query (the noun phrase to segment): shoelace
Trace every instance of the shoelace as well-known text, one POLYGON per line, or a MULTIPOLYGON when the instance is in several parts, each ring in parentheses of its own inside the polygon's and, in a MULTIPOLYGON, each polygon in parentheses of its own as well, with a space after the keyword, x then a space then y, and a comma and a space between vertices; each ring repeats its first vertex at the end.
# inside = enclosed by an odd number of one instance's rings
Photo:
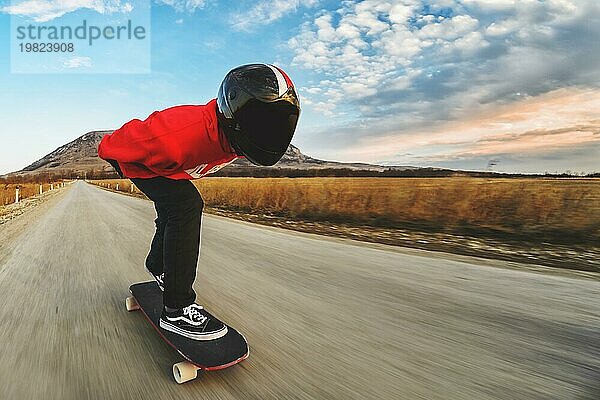
POLYGON ((200 323, 204 323, 208 318, 202 314, 201 314, 199 310, 203 308, 195 304, 191 304, 190 306, 183 308, 183 314, 188 316, 192 321, 196 321, 200 323))

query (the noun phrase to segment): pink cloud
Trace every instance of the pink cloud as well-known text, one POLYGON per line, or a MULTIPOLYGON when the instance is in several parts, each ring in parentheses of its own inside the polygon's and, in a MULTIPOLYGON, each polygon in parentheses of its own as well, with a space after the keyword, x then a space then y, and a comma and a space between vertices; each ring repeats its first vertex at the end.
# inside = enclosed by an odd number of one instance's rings
POLYGON ((433 127, 429 130, 392 134, 378 138, 370 138, 347 150, 345 154, 348 159, 363 159, 374 160, 388 159, 398 154, 409 152, 417 156, 425 156, 431 160, 453 158, 465 155, 483 155, 515 153, 543 153, 558 149, 579 146, 590 143, 600 143, 600 90, 594 89, 566 88, 553 91, 539 96, 531 97, 505 105, 494 105, 468 119, 449 122, 433 127))

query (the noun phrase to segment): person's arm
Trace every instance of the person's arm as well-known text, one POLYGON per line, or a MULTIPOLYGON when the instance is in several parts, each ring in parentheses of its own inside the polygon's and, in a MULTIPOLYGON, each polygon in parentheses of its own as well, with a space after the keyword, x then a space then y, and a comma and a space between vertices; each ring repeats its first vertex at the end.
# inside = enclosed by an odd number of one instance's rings
POLYGON ((176 110, 169 109, 152 113, 145 121, 135 119, 127 123, 110 135, 106 135, 102 140, 99 146, 98 153, 103 160, 113 160, 122 165, 127 164, 137 164, 159 175, 164 175, 181 167, 182 159, 181 155, 182 151, 180 140, 174 140, 180 127, 172 124, 170 120, 176 117, 176 110))
POLYGON ((98 150, 99 157, 105 160, 113 160, 122 163, 139 163, 143 164, 148 159, 147 142, 152 139, 153 134, 150 127, 153 118, 158 112, 154 112, 144 121, 135 119, 128 122, 111 134, 105 135, 99 145, 98 150))

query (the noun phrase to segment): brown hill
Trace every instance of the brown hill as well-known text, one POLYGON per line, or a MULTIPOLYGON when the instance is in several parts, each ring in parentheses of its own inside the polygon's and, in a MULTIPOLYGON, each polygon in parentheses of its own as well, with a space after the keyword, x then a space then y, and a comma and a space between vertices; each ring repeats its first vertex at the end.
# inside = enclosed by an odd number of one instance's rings
POLYGON ((97 154, 97 148, 100 141, 104 135, 112 133, 109 129, 108 131, 95 131, 89 132, 70 142, 60 147, 14 174, 28 174, 51 173, 60 175, 65 174, 79 173, 83 174, 92 170, 101 171, 112 171, 112 167, 104 161, 99 158, 97 154))

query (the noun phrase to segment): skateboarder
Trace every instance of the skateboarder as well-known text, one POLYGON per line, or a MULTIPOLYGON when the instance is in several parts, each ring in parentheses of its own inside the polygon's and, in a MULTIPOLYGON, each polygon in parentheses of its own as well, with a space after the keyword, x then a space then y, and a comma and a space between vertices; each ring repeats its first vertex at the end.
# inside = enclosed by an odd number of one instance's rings
POLYGON ((300 112, 299 100, 292 82, 285 72, 276 66, 265 64, 251 64, 238 67, 228 73, 221 84, 217 98, 204 105, 185 105, 154 112, 145 120, 134 119, 112 133, 103 137, 98 149, 99 156, 110 163, 122 177, 130 178, 141 191, 154 202, 157 215, 156 230, 146 262, 146 267, 164 291, 163 300, 164 307, 160 320, 161 328, 192 339, 209 341, 227 334, 226 326, 195 303, 196 295, 192 287, 195 278, 200 244, 200 229, 203 200, 190 180, 212 174, 241 156, 257 165, 270 167, 279 161, 291 142, 300 112))

